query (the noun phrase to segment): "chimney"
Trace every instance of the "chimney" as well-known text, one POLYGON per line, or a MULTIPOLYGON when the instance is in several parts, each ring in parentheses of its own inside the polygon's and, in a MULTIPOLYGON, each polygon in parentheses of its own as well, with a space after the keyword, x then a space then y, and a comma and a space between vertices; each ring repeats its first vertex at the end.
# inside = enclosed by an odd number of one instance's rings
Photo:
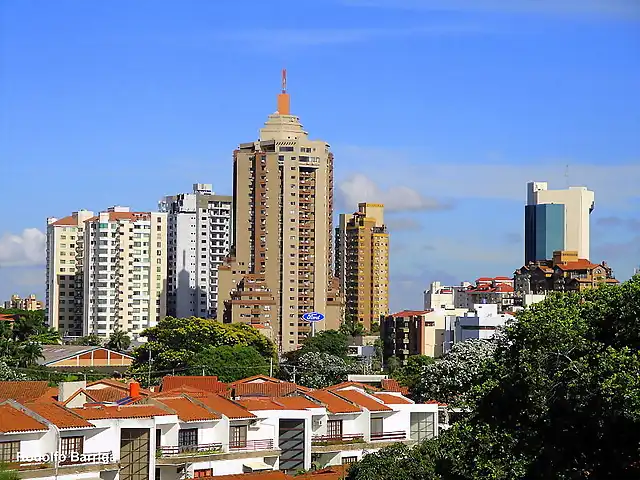
POLYGON ((131 381, 129 384, 129 397, 134 398, 136 398, 140 396, 140 385, 139 383, 135 381, 131 381))
MULTIPOLYGON (((61 382, 58 387, 58 402, 64 403, 75 394, 79 391, 86 388, 86 381, 75 381, 73 382, 61 382)), ((66 406, 70 408, 76 408, 84 406, 86 402, 86 396, 84 393, 80 393, 71 400, 66 406)))

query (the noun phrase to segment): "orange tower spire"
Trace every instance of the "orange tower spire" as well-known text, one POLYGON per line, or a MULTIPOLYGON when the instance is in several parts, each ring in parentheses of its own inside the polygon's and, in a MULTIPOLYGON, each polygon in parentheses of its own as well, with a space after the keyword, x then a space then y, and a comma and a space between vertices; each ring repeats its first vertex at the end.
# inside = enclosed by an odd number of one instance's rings
POLYGON ((287 73, 286 69, 282 69, 282 88, 281 92, 278 96, 277 103, 278 113, 281 115, 290 115, 290 99, 289 95, 286 90, 287 88, 287 73))

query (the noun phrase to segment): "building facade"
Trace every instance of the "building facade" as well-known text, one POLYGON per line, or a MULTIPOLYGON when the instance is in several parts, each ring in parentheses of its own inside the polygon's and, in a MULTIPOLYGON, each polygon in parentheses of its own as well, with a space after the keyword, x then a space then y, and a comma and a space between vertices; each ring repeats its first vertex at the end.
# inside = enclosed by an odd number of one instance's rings
POLYGON ((193 184, 193 192, 164 197, 159 204, 159 211, 167 213, 167 315, 182 318, 194 316, 205 318, 217 318, 218 292, 218 269, 229 254, 231 236, 231 228, 232 196, 215 195, 210 184, 193 184))
POLYGON ((333 197, 333 156, 327 143, 320 140, 311 140, 297 117, 291 114, 289 96, 286 92, 286 77, 283 72, 283 89, 278 98, 278 111, 270 115, 256 141, 241 144, 234 154, 233 183, 233 221, 234 241, 228 261, 219 270, 218 320, 229 322, 242 322, 272 328, 282 351, 294 350, 312 329, 302 318, 303 314, 313 312, 323 313, 326 319, 315 328, 337 328, 343 318, 343 303, 333 275, 332 263, 333 197))
POLYGON ((477 304, 470 310, 460 315, 447 315, 445 319, 445 334, 444 353, 448 352, 455 343, 463 342, 470 339, 491 339, 499 329, 505 326, 509 322, 515 319, 513 315, 506 313, 500 313, 497 304, 477 304))
POLYGON ((342 281, 340 288, 345 297, 345 314, 353 315, 368 331, 373 323, 377 323, 389 313, 389 235, 384 222, 384 208, 383 204, 360 203, 357 211, 349 218, 340 214, 339 225, 336 230, 336 243, 337 247, 336 264, 337 277, 342 281))
POLYGON ((37 299, 36 294, 32 294, 22 299, 19 295, 12 295, 10 300, 4 302, 4 309, 16 309, 28 311, 45 310, 45 303, 37 299))
POLYGON ((527 203, 525 207, 525 264, 541 260, 550 260, 554 250, 577 251, 580 258, 589 259, 590 250, 590 214, 593 210, 595 197, 594 193, 585 187, 570 187, 564 190, 549 190, 546 182, 529 182, 527 186, 527 203))
POLYGON ((135 337, 144 329, 153 326, 166 315, 167 243, 167 213, 147 212, 132 212, 126 207, 111 207, 106 211, 85 220, 84 243, 84 335, 95 334, 101 337, 107 337, 117 328, 135 337))
POLYGON ((94 216, 92 211, 82 210, 60 219, 54 218, 47 218, 46 261, 46 316, 48 325, 60 332, 62 336, 82 336, 84 327, 83 315, 84 303, 84 293, 85 221, 94 216))

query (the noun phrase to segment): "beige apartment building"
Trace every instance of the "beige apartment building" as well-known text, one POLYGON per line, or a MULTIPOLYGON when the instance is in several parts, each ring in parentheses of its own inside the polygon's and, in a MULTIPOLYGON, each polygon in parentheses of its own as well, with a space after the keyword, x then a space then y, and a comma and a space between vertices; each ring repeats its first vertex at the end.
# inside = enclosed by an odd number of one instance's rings
POLYGON ((84 248, 84 335, 94 333, 101 337, 108 337, 117 326, 135 338, 143 329, 154 326, 166 315, 167 250, 167 214, 155 212, 131 212, 128 207, 112 207, 85 221, 84 248))
POLYGON ((35 294, 32 294, 22 299, 19 295, 15 294, 11 296, 10 300, 4 302, 4 309, 17 309, 21 310, 30 311, 44 310, 45 308, 44 302, 38 300, 35 294))
POLYGON ((341 291, 345 292, 346 313, 355 316, 367 330, 371 330, 371 325, 380 321, 381 317, 386 317, 389 312, 389 235, 384 222, 384 205, 373 203, 360 203, 357 211, 350 217, 344 214, 340 215, 339 225, 336 229, 336 274, 341 283, 341 291))
POLYGON ((290 114, 290 100, 286 90, 286 73, 283 71, 283 87, 278 99, 278 111, 269 116, 256 141, 240 144, 234 155, 233 227, 234 237, 233 247, 225 265, 219 268, 218 320, 228 322, 243 322, 271 329, 283 352, 295 349, 310 332, 310 324, 302 320, 302 314, 319 311, 326 318, 315 327, 320 330, 338 327, 343 317, 343 301, 332 273, 333 175, 333 156, 327 143, 320 140, 311 140, 297 116, 290 114))
POLYGON ((46 315, 48 324, 59 331, 64 336, 83 336, 84 282, 84 233, 85 221, 94 216, 93 211, 81 210, 63 218, 48 218, 46 248, 46 315))

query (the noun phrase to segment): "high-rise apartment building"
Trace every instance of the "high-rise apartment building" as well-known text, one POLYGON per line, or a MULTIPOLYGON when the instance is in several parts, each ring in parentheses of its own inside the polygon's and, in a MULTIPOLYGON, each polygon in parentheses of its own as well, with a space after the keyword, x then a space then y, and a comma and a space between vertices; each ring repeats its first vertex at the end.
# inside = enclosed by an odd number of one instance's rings
POLYGON ((153 326, 166 315, 167 237, 167 214, 154 212, 132 212, 126 207, 112 207, 85 221, 84 238, 84 334, 96 334, 101 337, 108 337, 117 326, 134 337, 147 327, 153 326))
POLYGON ((380 321, 381 317, 389 314, 389 235, 384 222, 384 208, 383 204, 367 203, 359 203, 357 212, 347 219, 346 215, 340 215, 339 225, 336 229, 336 245, 338 245, 336 257, 336 274, 341 282, 341 290, 345 293, 346 313, 354 316, 369 330, 372 324, 380 321))
POLYGON ((315 329, 337 328, 343 316, 342 301, 332 271, 333 185, 333 156, 326 142, 309 138, 298 117, 290 113, 290 99, 286 89, 286 73, 283 72, 282 92, 278 97, 278 111, 269 116, 256 141, 240 144, 234 155, 233 223, 234 240, 230 258, 219 270, 218 319, 228 322, 242 322, 270 328, 284 352, 295 349, 311 330, 309 324, 302 319, 303 314, 316 311, 326 316, 315 329))
POLYGON ((16 309, 30 311, 34 311, 43 310, 46 308, 43 302, 37 299, 36 295, 32 294, 22 299, 19 295, 15 294, 11 296, 10 300, 4 302, 4 309, 16 309))
POLYGON ((570 187, 564 190, 548 190, 546 182, 529 182, 527 186, 527 203, 525 207, 525 264, 536 261, 552 259, 554 251, 577 251, 579 258, 589 259, 590 243, 590 214, 594 207, 594 193, 585 187, 570 187))
POLYGON ((94 216, 92 211, 81 210, 63 218, 48 218, 46 248, 46 317, 49 326, 56 329, 64 336, 83 336, 84 283, 84 249, 85 245, 84 236, 85 221, 94 216))
POLYGON ((215 195, 210 184, 193 184, 193 192, 164 197, 159 204, 159 211, 167 213, 167 314, 179 318, 195 316, 203 318, 216 318, 218 297, 218 268, 229 254, 231 229, 232 196, 215 195))

